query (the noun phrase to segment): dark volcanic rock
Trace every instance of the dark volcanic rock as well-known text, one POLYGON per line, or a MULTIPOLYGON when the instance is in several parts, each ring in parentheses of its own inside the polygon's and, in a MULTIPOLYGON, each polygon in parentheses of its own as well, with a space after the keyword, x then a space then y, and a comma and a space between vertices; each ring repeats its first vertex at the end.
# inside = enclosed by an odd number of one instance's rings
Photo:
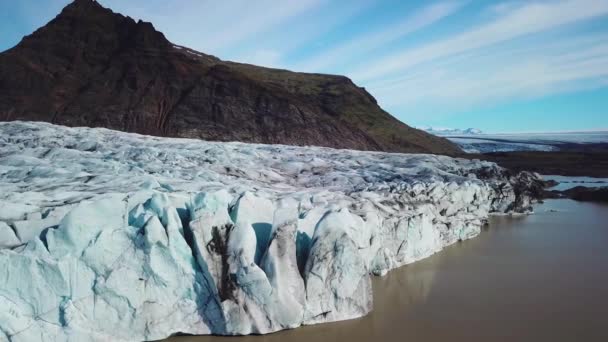
POLYGON ((601 178, 608 177, 608 150, 604 151, 596 149, 590 149, 584 144, 579 145, 580 150, 574 151, 558 151, 554 152, 538 151, 501 152, 481 154, 467 154, 463 156, 470 159, 479 159, 491 161, 514 171, 531 171, 546 175, 581 176, 597 177, 601 178))
POLYGON ((36 120, 71 126, 95 126, 154 135, 199 138, 211 140, 314 145, 369 150, 457 154, 461 151, 450 142, 405 125, 380 108, 370 94, 343 76, 298 73, 222 61, 215 57, 173 45, 149 23, 135 20, 112 12, 92 0, 76 0, 65 8, 55 19, 22 40, 17 46, 0 54, 0 120, 36 120))
POLYGON ((572 199, 579 201, 604 202, 608 202, 608 187, 593 188, 580 186, 578 186, 571 189, 566 190, 562 192, 564 195, 572 199))
POLYGON ((594 202, 608 202, 608 187, 592 187, 578 186, 565 190, 545 190, 542 197, 546 199, 558 199, 569 198, 577 201, 594 202))

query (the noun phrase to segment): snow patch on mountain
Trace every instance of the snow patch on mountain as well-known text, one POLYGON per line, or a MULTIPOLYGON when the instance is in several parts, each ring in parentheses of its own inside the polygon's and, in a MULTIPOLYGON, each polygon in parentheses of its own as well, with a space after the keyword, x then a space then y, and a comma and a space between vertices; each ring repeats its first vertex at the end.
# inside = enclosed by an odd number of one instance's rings
POLYGON ((176 334, 262 334, 306 325, 360 317, 371 311, 373 301, 370 274, 382 275, 392 269, 426 257, 455 242, 477 236, 490 213, 529 212, 538 177, 528 173, 512 174, 493 163, 431 155, 410 155, 310 147, 207 142, 196 140, 152 137, 101 129, 60 127, 44 123, 16 122, 0 124, 0 308, 0 341, 126 341, 157 340, 176 334))

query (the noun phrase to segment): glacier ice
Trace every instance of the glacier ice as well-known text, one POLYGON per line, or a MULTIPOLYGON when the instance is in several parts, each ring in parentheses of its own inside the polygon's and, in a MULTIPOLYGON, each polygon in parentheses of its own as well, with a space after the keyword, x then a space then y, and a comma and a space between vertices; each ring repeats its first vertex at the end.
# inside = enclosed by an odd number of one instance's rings
POLYGON ((14 122, 0 124, 0 308, 0 341, 124 341, 157 340, 176 334, 262 334, 305 325, 362 317, 373 308, 370 274, 382 275, 392 269, 426 257, 455 242, 477 236, 490 213, 529 212, 538 176, 527 173, 513 174, 491 163, 430 155, 414 155, 353 151, 314 147, 221 143, 152 137, 101 129, 60 127, 44 123, 14 122))

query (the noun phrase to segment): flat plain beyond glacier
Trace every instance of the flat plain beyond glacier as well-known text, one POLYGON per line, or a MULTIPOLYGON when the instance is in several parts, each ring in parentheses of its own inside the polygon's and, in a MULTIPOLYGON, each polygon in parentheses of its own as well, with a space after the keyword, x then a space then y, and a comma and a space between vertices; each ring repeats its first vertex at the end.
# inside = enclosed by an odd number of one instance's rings
MULTIPOLYGON (((362 319, 306 327, 264 336, 239 337, 238 342, 295 341, 487 341, 608 341, 608 334, 605 325, 608 314, 608 252, 606 245, 608 241, 608 206, 567 200, 550 200, 536 207, 535 215, 517 217, 492 217, 490 227, 482 232, 479 237, 450 246, 429 258, 394 270, 386 276, 373 278, 374 311, 362 319)), ((167 340, 173 342, 229 342, 237 339, 207 336, 203 337, 183 336, 167 340)))

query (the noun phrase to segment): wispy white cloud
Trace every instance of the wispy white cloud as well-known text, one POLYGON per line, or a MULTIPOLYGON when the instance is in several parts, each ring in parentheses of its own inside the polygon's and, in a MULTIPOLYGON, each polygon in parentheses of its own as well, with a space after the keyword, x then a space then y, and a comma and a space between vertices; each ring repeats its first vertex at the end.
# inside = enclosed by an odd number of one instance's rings
POLYGON ((593 36, 573 37, 564 38, 560 43, 548 42, 522 46, 496 46, 491 53, 471 54, 457 58, 424 64, 400 76, 376 82, 372 86, 381 103, 390 107, 403 108, 421 108, 456 111, 482 107, 516 99, 526 99, 552 94, 587 89, 591 89, 605 86, 608 75, 608 33, 593 36))
POLYGON ((224 2, 212 1, 205 2, 205 12, 212 15, 204 15, 207 22, 204 29, 206 38, 205 43, 208 47, 215 50, 227 47, 249 38, 255 39, 256 35, 284 24, 289 25, 286 21, 321 4, 323 0, 288 0, 284 1, 266 0, 259 0, 255 1, 246 0, 242 1, 228 1, 224 2), (228 23, 225 18, 234 18, 228 23))
POLYGON ((453 13, 462 6, 462 2, 451 1, 432 4, 417 11, 403 20, 397 23, 381 29, 352 39, 336 46, 334 46, 295 66, 296 69, 310 71, 327 71, 331 67, 341 63, 350 56, 355 56, 384 46, 396 40, 433 24, 445 17, 453 13))
POLYGON ((384 57, 353 70, 350 74, 355 80, 363 81, 381 78, 389 74, 397 73, 422 63, 513 39, 519 37, 544 31, 568 24, 597 17, 608 14, 608 0, 569 0, 568 1, 528 3, 509 11, 492 22, 480 26, 454 36, 419 47, 398 52, 384 57))
POLYGON ((283 68, 290 68, 296 70, 305 70, 288 61, 290 54, 312 49, 323 49, 325 36, 334 29, 349 22, 366 11, 375 4, 375 0, 342 1, 341 2, 323 1, 311 11, 292 19, 285 25, 280 25, 271 30, 267 30, 264 34, 251 37, 245 44, 239 44, 238 48, 231 49, 226 55, 227 58, 237 61, 246 61, 251 62, 256 54, 256 59, 262 55, 268 56, 269 51, 273 52, 273 58, 258 58, 264 66, 283 68))
POLYGON ((286 0, 282 1, 268 0, 236 0, 224 1, 202 0, 186 0, 171 2, 164 2, 155 0, 150 3, 143 3, 139 1, 100 0, 101 3, 116 10, 147 21, 151 21, 173 41, 178 44, 214 54, 221 54, 247 40, 258 39, 266 32, 276 30, 285 25, 291 20, 318 7, 328 0, 286 0))
POLYGON ((324 35, 336 27, 349 21, 375 4, 375 0, 361 0, 332 2, 331 0, 286 0, 282 1, 270 0, 230 0, 224 1, 202 0, 182 0, 178 2, 167 2, 159 0, 140 1, 106 0, 99 0, 102 4, 122 13, 126 13, 135 18, 150 21, 174 43, 185 46, 229 60, 250 63, 257 63, 271 67, 294 67, 284 60, 289 53, 318 48, 324 35))
POLYGON ((261 49, 253 51, 247 54, 242 55, 242 58, 238 59, 238 62, 251 64, 269 67, 280 67, 281 60, 282 56, 281 52, 275 50, 265 49, 261 49))

